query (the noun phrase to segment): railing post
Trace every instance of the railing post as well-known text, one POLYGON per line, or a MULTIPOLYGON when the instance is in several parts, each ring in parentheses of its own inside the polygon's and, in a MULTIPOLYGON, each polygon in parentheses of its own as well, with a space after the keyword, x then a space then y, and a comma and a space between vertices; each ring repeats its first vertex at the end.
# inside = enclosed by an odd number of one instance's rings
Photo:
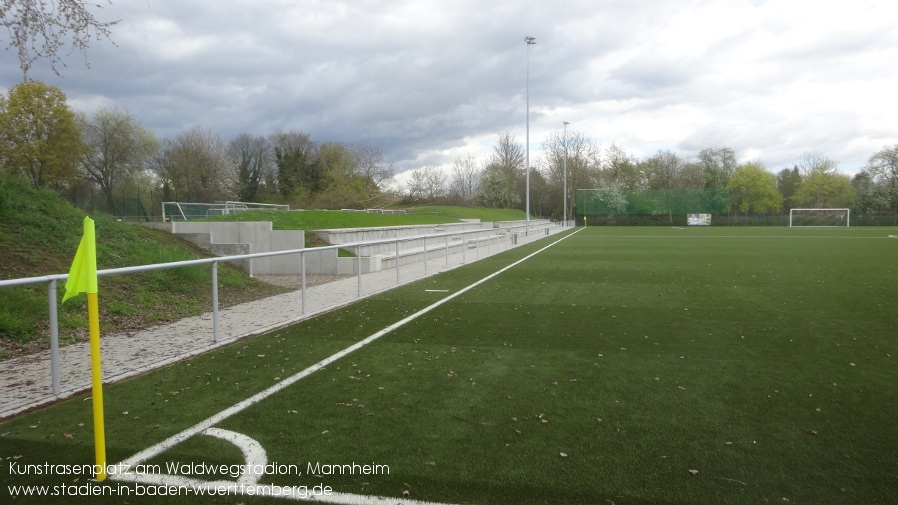
POLYGON ((300 252, 301 262, 301 314, 305 315, 306 311, 306 269, 305 252, 300 252))
POLYGON ((446 250, 445 251, 445 269, 449 270, 448 269, 449 265, 449 236, 448 233, 445 237, 446 250))
POLYGON ((219 303, 218 280, 218 261, 212 261, 212 293, 213 315, 213 332, 214 342, 219 342, 219 303))
POLYGON ((476 260, 480 261, 479 260, 479 232, 478 232, 476 233, 475 234, 475 254, 476 260))
POLYGON ((50 334, 51 374, 51 384, 52 394, 57 397, 60 393, 59 347, 58 330, 57 297, 57 279, 49 281, 48 292, 50 334))
POLYGON ((426 278, 427 274, 427 250, 426 239, 427 241, 426 235, 423 239, 424 249, 424 275, 426 278))
POLYGON ((396 286, 400 285, 400 255, 399 240, 397 239, 395 243, 395 252, 396 274, 396 286))
POLYGON ((358 271, 357 284, 357 297, 361 299, 362 279, 361 254, 361 245, 356 246, 357 266, 358 271))

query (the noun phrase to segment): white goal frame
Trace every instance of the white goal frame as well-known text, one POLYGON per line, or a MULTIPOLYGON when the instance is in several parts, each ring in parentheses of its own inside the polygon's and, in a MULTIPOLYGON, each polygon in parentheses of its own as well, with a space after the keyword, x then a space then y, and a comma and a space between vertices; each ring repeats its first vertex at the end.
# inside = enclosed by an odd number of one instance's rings
POLYGON ((794 215, 795 211, 844 211, 846 217, 844 227, 850 227, 850 208, 794 208, 790 209, 789 224, 790 227, 796 226, 797 227, 840 227, 843 225, 794 225, 794 215))

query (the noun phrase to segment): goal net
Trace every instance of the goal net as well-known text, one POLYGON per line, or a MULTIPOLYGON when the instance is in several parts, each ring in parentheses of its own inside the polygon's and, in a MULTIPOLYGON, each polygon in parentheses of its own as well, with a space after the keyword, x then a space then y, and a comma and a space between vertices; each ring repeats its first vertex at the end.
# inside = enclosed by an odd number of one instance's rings
POLYGON ((847 208, 817 208, 815 209, 791 209, 790 214, 789 227, 850 227, 850 210, 847 208))
POLYGON ((289 205, 265 204, 261 203, 245 202, 223 201, 224 202, 208 203, 170 202, 162 202, 162 212, 164 221, 187 221, 207 218, 215 216, 225 215, 248 210, 289 210, 289 205))

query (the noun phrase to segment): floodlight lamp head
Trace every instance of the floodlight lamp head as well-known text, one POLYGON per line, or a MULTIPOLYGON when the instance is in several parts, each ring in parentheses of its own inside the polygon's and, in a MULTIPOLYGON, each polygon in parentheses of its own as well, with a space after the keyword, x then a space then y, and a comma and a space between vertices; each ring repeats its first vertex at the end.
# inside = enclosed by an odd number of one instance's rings
POLYGON ((570 123, 566 121, 564 121, 563 124, 565 125, 569 125, 570 123))
POLYGON ((530 36, 526 36, 524 40, 528 45, 532 45, 536 44, 536 42, 535 37, 530 36))

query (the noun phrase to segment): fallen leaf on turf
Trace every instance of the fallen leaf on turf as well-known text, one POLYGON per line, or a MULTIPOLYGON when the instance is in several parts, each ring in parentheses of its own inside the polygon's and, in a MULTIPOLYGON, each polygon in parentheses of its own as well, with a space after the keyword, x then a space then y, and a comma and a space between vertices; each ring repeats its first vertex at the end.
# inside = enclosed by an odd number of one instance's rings
POLYGON ((68 433, 64 433, 64 438, 69 439, 73 439, 73 435, 68 433))
POLYGON ((808 429, 807 432, 808 434, 816 436, 818 433, 817 431, 812 429, 808 429))
POLYGON ((547 424, 550 422, 546 419, 541 419, 541 423, 543 424, 547 424))
POLYGON ((566 453, 562 452, 560 452, 560 457, 565 458, 569 456, 566 453))
POLYGON ((689 469, 688 472, 693 475, 697 475, 699 472, 700 471, 693 469, 689 469))

